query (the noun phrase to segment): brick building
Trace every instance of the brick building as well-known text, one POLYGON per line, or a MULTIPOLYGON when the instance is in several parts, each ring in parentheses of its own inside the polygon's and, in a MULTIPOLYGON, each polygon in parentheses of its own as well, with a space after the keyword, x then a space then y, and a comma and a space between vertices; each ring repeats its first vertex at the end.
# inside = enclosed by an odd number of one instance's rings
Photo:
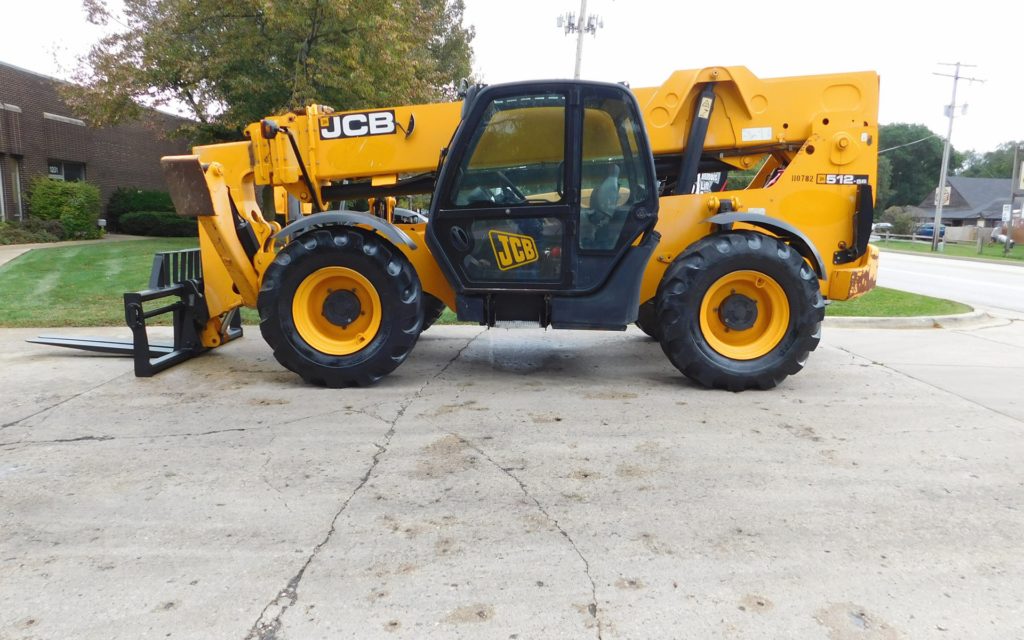
POLYGON ((95 128, 73 115, 58 93, 59 80, 0 62, 0 220, 17 220, 27 214, 26 188, 34 176, 47 175, 56 179, 85 180, 100 187, 103 206, 117 187, 135 187, 147 189, 166 189, 159 163, 160 156, 186 153, 189 147, 183 140, 169 139, 168 134, 182 124, 182 119, 156 111, 149 112, 145 120, 111 127, 95 128))

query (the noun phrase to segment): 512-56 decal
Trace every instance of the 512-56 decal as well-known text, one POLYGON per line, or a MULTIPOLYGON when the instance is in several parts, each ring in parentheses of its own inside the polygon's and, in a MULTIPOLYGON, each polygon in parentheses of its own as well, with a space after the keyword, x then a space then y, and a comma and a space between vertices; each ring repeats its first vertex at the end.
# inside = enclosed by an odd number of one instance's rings
POLYGON ((817 174, 816 179, 816 184, 837 185, 851 185, 868 184, 869 180, 869 176, 865 174, 817 174))

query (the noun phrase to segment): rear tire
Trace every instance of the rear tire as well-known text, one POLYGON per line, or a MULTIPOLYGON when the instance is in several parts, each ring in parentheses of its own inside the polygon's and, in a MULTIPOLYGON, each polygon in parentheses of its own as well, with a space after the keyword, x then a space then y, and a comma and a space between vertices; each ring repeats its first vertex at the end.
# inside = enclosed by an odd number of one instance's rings
POLYGON ((802 369, 810 352, 818 346, 825 305, 815 272, 796 251, 780 240, 757 232, 741 231, 715 235, 702 239, 675 260, 666 272, 658 290, 656 312, 663 351, 682 373, 703 386, 738 391, 752 388, 769 389, 802 369))
POLYGON ((637 319, 635 325, 639 328, 647 335, 655 340, 660 340, 660 335, 658 321, 656 311, 656 299, 653 299, 639 306, 637 319))
POLYGON ((366 231, 349 227, 314 230, 297 238, 281 250, 265 274, 258 299, 261 332, 278 362, 310 383, 330 387, 373 384, 398 367, 408 356, 417 341, 422 321, 421 288, 418 276, 404 255, 380 237, 366 231))

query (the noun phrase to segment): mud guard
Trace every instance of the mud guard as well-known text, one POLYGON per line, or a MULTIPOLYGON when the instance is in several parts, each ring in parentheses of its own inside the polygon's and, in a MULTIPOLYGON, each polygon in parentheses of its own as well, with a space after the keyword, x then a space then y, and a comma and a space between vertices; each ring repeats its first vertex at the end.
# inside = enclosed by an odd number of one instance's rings
POLYGON ((807 236, 796 227, 782 220, 764 215, 739 212, 732 212, 718 214, 701 222, 722 226, 730 225, 737 222, 747 224, 764 229, 787 241, 811 264, 820 280, 827 280, 827 274, 824 263, 819 253, 807 236))
POLYGON ((352 226, 365 225, 382 235, 395 245, 404 244, 413 250, 417 250, 417 245, 409 235, 394 225, 378 217, 362 212, 337 210, 309 215, 286 226, 273 236, 275 240, 297 236, 314 227, 323 226, 352 226))

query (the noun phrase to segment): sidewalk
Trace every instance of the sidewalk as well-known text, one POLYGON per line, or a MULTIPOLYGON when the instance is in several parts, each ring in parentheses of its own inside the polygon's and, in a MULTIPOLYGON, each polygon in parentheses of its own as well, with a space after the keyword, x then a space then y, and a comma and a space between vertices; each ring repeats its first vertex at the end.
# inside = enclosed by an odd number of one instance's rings
POLYGON ((50 248, 124 241, 152 239, 148 237, 117 234, 107 234, 104 238, 93 240, 65 241, 53 243, 38 243, 7 245, 0 245, 0 266, 2 266, 23 254, 33 249, 50 248))

